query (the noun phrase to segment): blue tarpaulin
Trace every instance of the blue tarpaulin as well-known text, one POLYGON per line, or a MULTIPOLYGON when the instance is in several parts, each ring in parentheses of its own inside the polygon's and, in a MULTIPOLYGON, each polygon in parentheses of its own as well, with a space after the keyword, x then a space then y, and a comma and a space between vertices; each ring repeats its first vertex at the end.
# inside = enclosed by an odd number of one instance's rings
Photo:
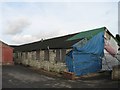
POLYGON ((90 73, 99 71, 102 67, 102 58, 104 55, 104 32, 101 32, 99 33, 89 40, 84 46, 80 47, 77 44, 73 45, 73 50, 69 52, 66 56, 66 64, 68 68, 69 73, 70 72, 74 72, 76 75, 81 76, 79 75, 84 75, 90 73))
POLYGON ((74 72, 73 67, 73 54, 72 56, 73 52, 72 49, 66 56, 66 64, 68 67, 68 71, 70 72, 74 72))

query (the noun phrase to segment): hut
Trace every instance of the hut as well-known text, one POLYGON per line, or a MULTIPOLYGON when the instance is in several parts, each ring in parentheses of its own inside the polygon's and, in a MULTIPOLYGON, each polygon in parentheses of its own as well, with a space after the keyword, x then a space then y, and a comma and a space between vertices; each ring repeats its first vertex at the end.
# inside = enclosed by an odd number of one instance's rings
POLYGON ((11 64, 9 65, 13 64, 13 48, 11 47, 7 44, 1 41, 0 42, 0 64, 2 65, 6 65, 11 64))

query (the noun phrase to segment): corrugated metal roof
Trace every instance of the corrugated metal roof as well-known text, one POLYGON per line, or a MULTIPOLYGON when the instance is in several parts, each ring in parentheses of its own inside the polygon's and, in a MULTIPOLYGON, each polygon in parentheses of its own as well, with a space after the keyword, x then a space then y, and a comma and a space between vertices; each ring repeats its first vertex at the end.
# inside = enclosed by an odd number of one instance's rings
MULTIPOLYGON (((90 39, 91 38, 95 35, 98 34, 98 33, 106 30, 106 27, 102 27, 100 28, 99 28, 91 30, 78 33, 68 35, 54 38, 48 39, 47 40, 39 41, 31 43, 21 45, 17 46, 12 46, 14 49, 14 51, 21 51, 25 52, 28 51, 43 50, 48 49, 48 47, 51 49, 68 49, 73 47, 71 46, 84 38, 90 39)), ((112 35, 108 30, 106 31, 110 33, 110 35, 112 35)))
POLYGON ((14 51, 24 51, 22 52, 31 51, 40 50, 44 50, 48 49, 49 46, 49 49, 68 49, 73 47, 71 46, 80 40, 82 39, 80 39, 71 41, 66 41, 67 39, 79 33, 74 33, 76 34, 72 34, 60 37, 53 38, 41 41, 30 43, 22 45, 17 46, 13 46, 12 44, 12 46, 14 49, 14 51))
POLYGON ((69 41, 70 41, 78 39, 85 38, 90 39, 91 38, 100 32, 105 31, 106 27, 101 27, 103 28, 99 28, 86 31, 82 32, 79 33, 68 39, 66 40, 69 41))

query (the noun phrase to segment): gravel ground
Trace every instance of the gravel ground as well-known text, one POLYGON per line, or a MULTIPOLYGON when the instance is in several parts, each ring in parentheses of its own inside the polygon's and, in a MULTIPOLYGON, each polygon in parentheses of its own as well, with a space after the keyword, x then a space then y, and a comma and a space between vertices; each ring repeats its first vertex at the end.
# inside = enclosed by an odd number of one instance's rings
POLYGON ((109 78, 111 77, 106 77, 96 78, 80 80, 69 80, 61 78, 53 77, 47 76, 42 73, 41 74, 36 72, 32 70, 27 67, 22 66, 18 65, 14 65, 12 66, 3 66, 2 69, 2 88, 120 88, 118 87, 119 82, 117 81, 113 81, 109 78))

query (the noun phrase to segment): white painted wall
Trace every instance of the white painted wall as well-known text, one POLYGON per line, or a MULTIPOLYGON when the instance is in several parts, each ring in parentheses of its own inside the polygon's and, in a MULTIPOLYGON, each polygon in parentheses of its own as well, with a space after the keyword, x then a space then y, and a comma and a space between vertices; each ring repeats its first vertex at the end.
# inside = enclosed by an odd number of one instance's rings
MULTIPOLYGON (((120 63, 116 58, 112 56, 104 49, 105 56, 102 61, 102 70, 112 70, 112 67, 116 65, 120 64, 120 63)), ((117 53, 118 53, 118 50, 119 46, 118 46, 116 41, 115 41, 113 37, 112 37, 107 33, 105 31, 105 37, 107 41, 112 47, 116 52, 117 53)), ((120 56, 116 56, 116 57, 120 57, 120 56)), ((116 55, 117 55, 118 54, 116 54, 116 55)))
POLYGON ((120 64, 120 62, 114 57, 107 53, 105 53, 105 60, 103 57, 102 64, 102 70, 112 70, 112 67, 116 65, 120 64))

